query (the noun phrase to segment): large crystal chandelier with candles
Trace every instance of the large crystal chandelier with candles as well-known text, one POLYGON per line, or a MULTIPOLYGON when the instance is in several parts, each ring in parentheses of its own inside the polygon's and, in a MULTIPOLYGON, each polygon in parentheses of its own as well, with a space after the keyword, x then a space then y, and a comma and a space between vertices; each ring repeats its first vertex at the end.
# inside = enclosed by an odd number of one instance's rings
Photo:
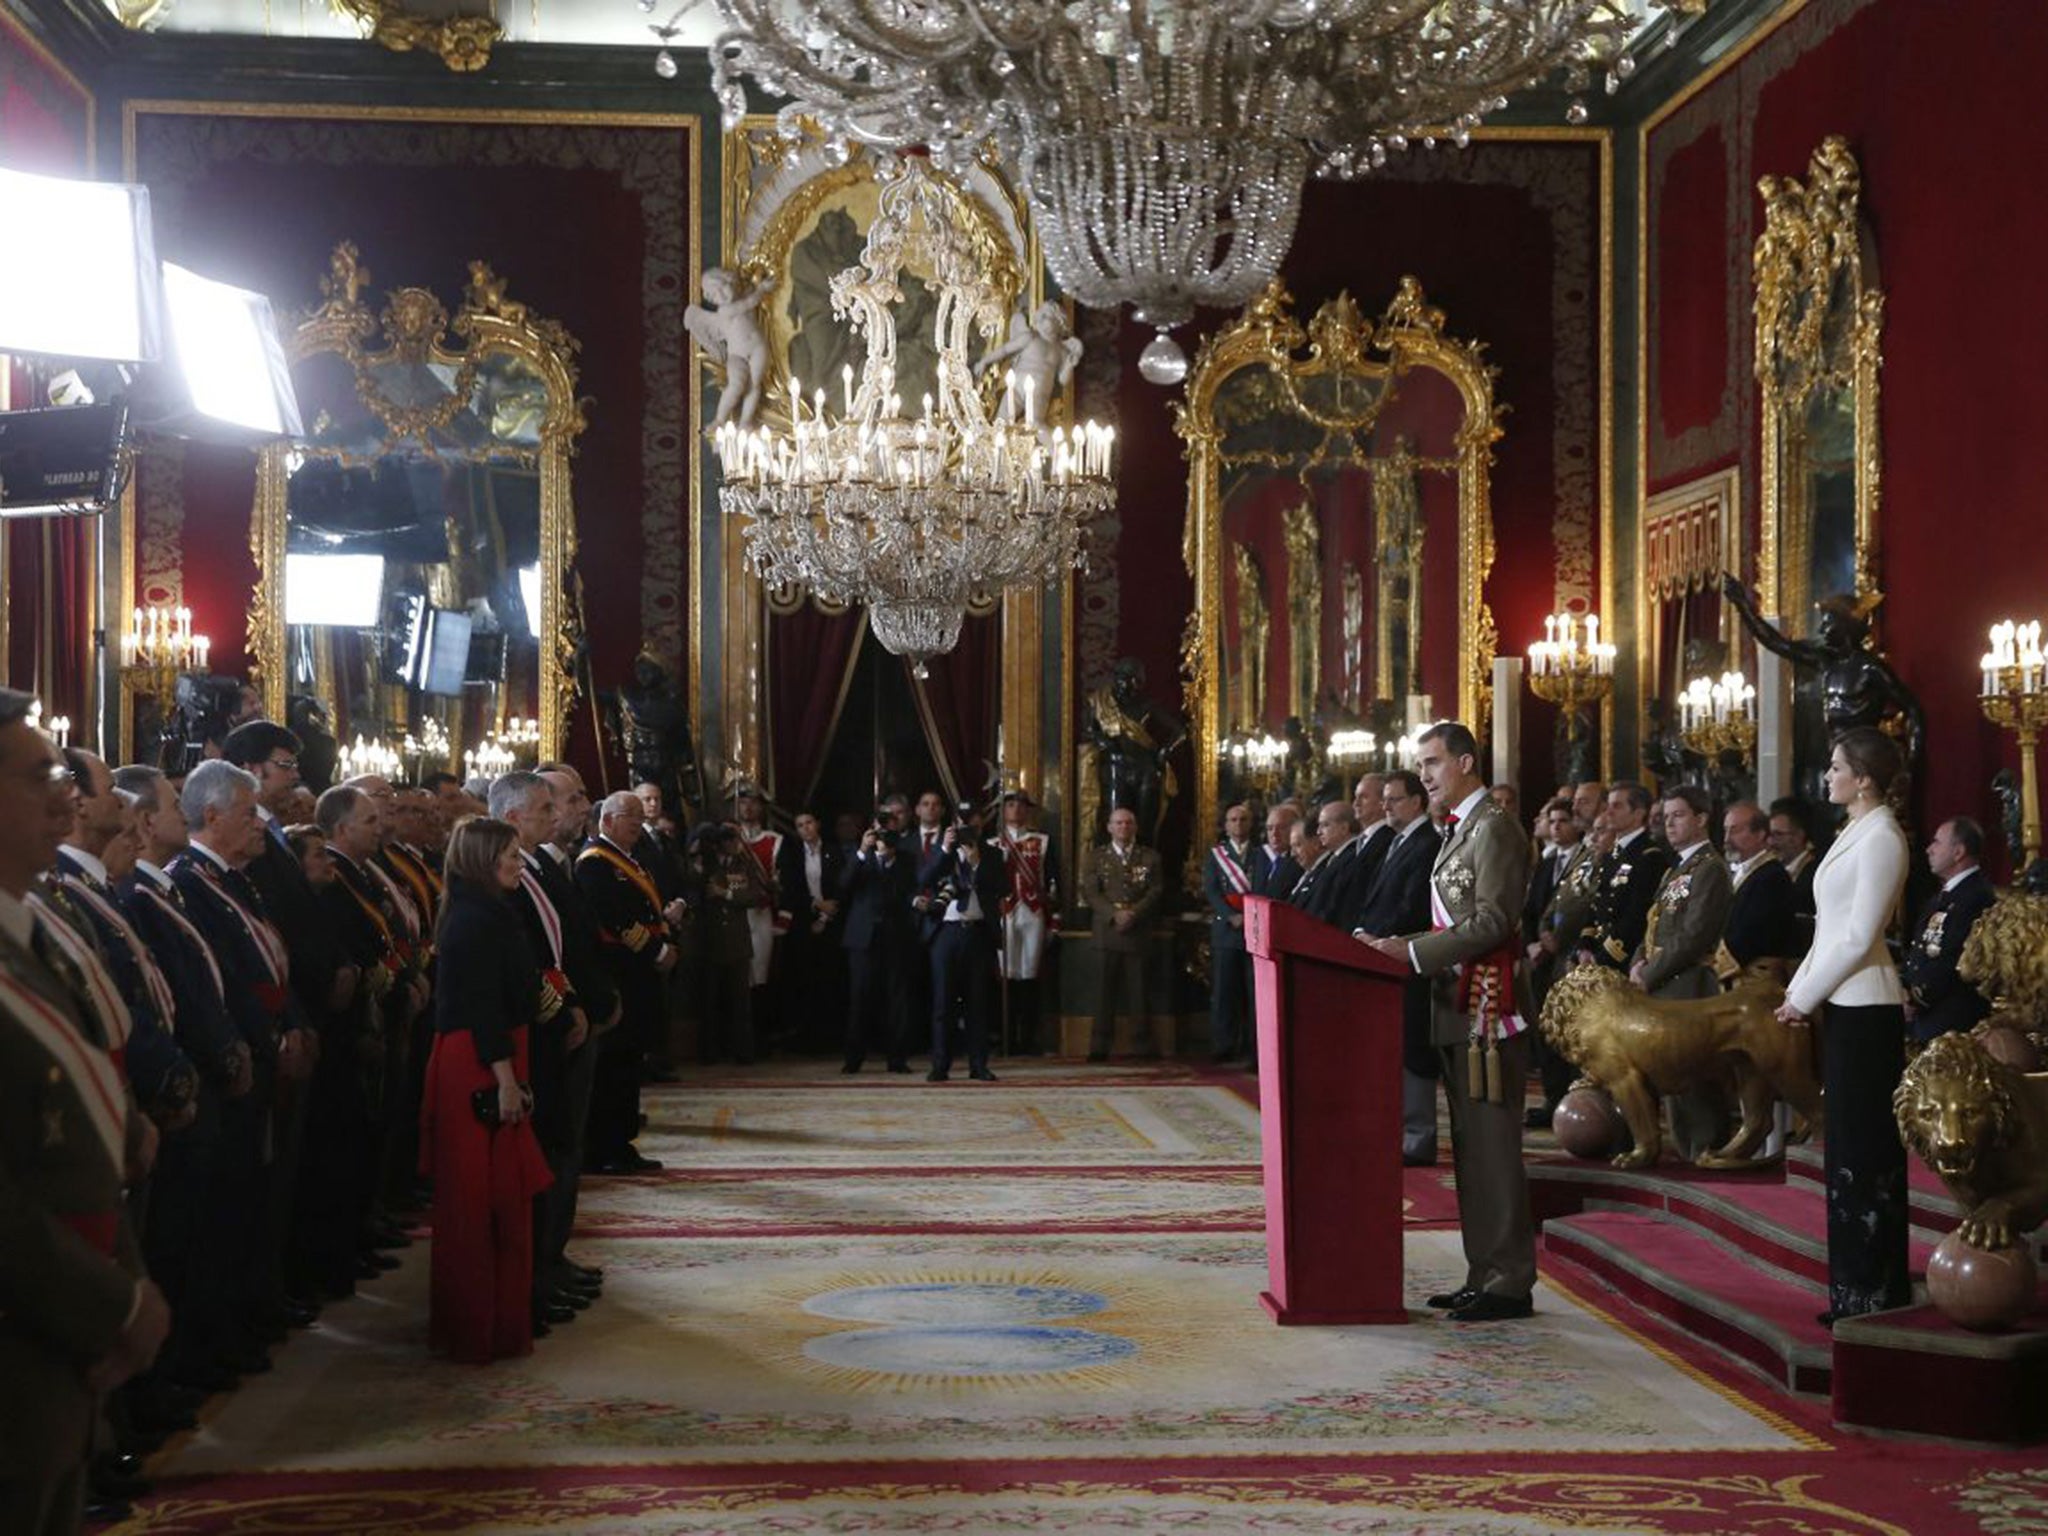
POLYGON ((1463 142, 1485 113, 1503 107, 1509 93, 1560 72, 1568 89, 1583 89, 1596 67, 1626 73, 1631 0, 717 0, 726 26, 712 49, 714 84, 729 128, 746 110, 742 75, 783 97, 841 141, 928 146, 943 162, 990 142, 1019 172, 1051 270, 1066 293, 1094 308, 1129 304, 1160 331, 1144 370, 1156 382, 1175 382, 1176 346, 1165 332, 1201 307, 1238 308, 1267 285, 1290 246, 1307 175, 1356 176, 1426 136, 1463 142))
POLYGON ((787 425, 721 426, 715 440, 723 471, 721 508, 742 520, 750 564, 771 587, 809 591, 829 601, 864 604, 881 644, 917 665, 954 647, 967 609, 988 604, 1003 588, 1041 584, 1085 563, 1087 525, 1112 502, 1111 431, 1092 423, 1054 426, 1050 388, 1024 369, 978 386, 970 357, 977 335, 985 348, 1000 337, 1008 309, 953 220, 947 189, 923 157, 907 156, 880 171, 879 208, 859 264, 837 274, 830 285, 833 311, 862 337, 867 355, 857 380, 848 364, 834 402, 822 386, 805 398, 805 381, 790 380, 787 425), (898 393, 895 305, 904 299, 899 279, 914 272, 935 295, 935 391, 911 405, 898 393))

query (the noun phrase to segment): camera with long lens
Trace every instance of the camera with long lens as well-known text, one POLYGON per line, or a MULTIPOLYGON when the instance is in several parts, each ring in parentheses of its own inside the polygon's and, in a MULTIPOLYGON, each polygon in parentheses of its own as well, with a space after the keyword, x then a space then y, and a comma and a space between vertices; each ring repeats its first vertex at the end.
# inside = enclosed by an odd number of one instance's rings
POLYGON ((157 764, 166 774, 181 775, 204 756, 207 743, 222 741, 231 727, 240 702, 241 683, 237 678, 193 673, 177 677, 173 707, 164 718, 159 731, 157 764))

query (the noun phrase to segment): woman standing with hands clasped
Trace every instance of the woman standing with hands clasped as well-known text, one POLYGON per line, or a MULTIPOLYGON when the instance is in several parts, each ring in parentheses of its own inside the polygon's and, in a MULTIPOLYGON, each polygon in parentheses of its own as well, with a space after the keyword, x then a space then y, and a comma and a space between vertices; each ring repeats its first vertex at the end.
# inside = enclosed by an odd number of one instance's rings
POLYGON ((1812 947, 1790 982, 1778 1018, 1796 1026, 1822 1021, 1829 1301, 1822 1323, 1909 1303, 1906 1161, 1892 1111, 1892 1095, 1904 1069, 1904 996, 1885 937, 1905 886, 1910 855, 1892 806, 1904 797, 1905 777, 1900 750, 1891 737, 1872 727, 1855 727, 1836 738, 1826 779, 1830 802, 1846 809, 1848 821, 1818 866, 1814 882, 1816 925, 1812 947))
POLYGON ((540 976, 509 894, 519 886, 522 860, 516 831, 505 821, 473 816, 456 825, 445 855, 446 895, 439 925, 434 1048, 428 1064, 422 1110, 421 1171, 433 1178, 430 1343, 457 1361, 479 1364, 532 1351, 532 1198, 552 1180, 529 1121, 528 1034, 541 1006, 540 976))

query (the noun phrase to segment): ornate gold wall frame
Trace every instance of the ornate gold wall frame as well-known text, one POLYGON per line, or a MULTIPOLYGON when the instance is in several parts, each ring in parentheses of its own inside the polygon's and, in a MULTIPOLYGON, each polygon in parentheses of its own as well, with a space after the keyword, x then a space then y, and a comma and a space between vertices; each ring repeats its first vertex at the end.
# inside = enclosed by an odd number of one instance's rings
MULTIPOLYGON (((371 277, 352 243, 338 245, 320 285, 325 302, 286 337, 286 354, 294 369, 323 356, 337 357, 352 376, 356 399, 381 428, 380 451, 441 460, 529 467, 537 477, 539 510, 538 720, 541 758, 557 757, 576 690, 573 660, 581 639, 568 597, 576 543, 570 464, 576 438, 587 424, 576 392, 578 343, 558 322, 533 314, 482 261, 472 261, 462 304, 452 316, 429 289, 393 289, 379 312, 364 299, 371 277), (516 417, 481 443, 452 442, 446 434, 473 399, 476 384, 487 371, 538 384, 541 394, 498 399, 493 413, 516 417), (443 382, 445 392, 425 398, 393 398, 383 380, 392 369, 421 371, 443 382)), ((363 455, 316 441, 268 446, 260 455, 250 541, 258 572, 248 620, 252 668, 271 718, 286 719, 287 695, 284 585, 288 496, 293 468, 308 461, 361 462, 363 455)))
POLYGON ((1880 491, 1879 381, 1884 297, 1877 285, 1874 245, 1860 209, 1860 169, 1845 139, 1830 135, 1812 155, 1807 179, 1764 177, 1758 183, 1765 223, 1754 247, 1755 373, 1761 390, 1760 525, 1757 580, 1759 607, 1795 636, 1812 632, 1812 603, 1841 591, 1872 600, 1878 596, 1878 518, 1880 491))
POLYGON ((1219 785, 1217 747, 1227 729, 1223 667, 1225 562, 1235 555, 1225 548, 1223 474, 1226 427, 1219 417, 1219 397, 1233 377, 1249 369, 1266 369, 1272 383, 1258 393, 1323 439, 1317 455, 1343 457, 1368 438, 1406 377, 1420 369, 1440 375, 1455 391, 1463 410, 1452 438, 1454 457, 1437 461, 1400 449, 1403 463, 1456 475, 1458 612, 1436 620, 1455 627, 1454 697, 1437 700, 1485 734, 1495 633, 1483 588, 1494 554, 1488 477, 1502 412, 1493 399, 1494 371, 1483 360, 1481 346, 1449 336, 1443 312, 1428 303, 1418 281, 1406 276, 1379 320, 1367 320, 1347 292, 1325 303, 1305 327, 1294 317, 1291 296, 1276 280, 1233 323, 1204 342, 1174 416, 1189 459, 1189 497, 1182 554, 1195 585, 1195 607, 1184 636, 1183 655, 1196 764, 1195 836, 1204 838, 1217 823, 1219 785))
POLYGON ((396 0, 330 0, 335 13, 360 23, 366 38, 396 52, 417 50, 434 54, 454 73, 471 73, 482 69, 489 61, 491 46, 504 37, 504 29, 492 16, 480 14, 433 16, 418 13, 396 0))

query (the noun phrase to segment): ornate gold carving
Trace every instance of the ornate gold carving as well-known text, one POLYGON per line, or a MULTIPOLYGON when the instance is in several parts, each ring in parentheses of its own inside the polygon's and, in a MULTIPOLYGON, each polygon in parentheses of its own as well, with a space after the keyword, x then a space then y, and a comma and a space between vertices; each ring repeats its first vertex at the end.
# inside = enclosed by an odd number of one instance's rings
POLYGON ((1845 139, 1831 135, 1812 155, 1807 182, 1766 176, 1758 181, 1765 225, 1754 246, 1755 371, 1762 395, 1761 528, 1757 580, 1759 608, 1798 636, 1810 632, 1810 604, 1821 595, 1812 590, 1814 503, 1811 480, 1823 450, 1811 414, 1833 402, 1848 405, 1854 490, 1854 596, 1876 595, 1881 454, 1878 426, 1883 294, 1876 286, 1873 247, 1859 209, 1860 171, 1845 139))
POLYGON ((335 13, 359 22, 368 38, 395 52, 418 50, 434 54, 453 72, 468 73, 479 71, 489 62, 491 46, 505 35, 502 26, 489 15, 426 16, 414 13, 396 0, 331 0, 335 13))
POLYGON ((1494 556, 1488 478, 1502 413, 1493 400, 1493 374, 1478 344, 1448 337, 1444 312, 1428 302, 1419 281, 1406 276, 1379 321, 1368 321, 1347 293, 1323 305, 1305 328, 1293 315, 1291 296, 1277 280, 1253 299, 1235 322, 1205 340, 1173 416, 1189 462, 1189 500, 1182 555, 1195 584, 1195 605, 1181 653, 1195 746, 1198 827, 1214 826, 1218 788, 1216 745, 1226 730, 1223 629, 1225 539, 1222 532, 1223 388, 1229 380, 1251 368, 1271 375, 1270 405, 1311 423, 1326 435, 1318 459, 1355 458, 1404 374, 1419 367, 1440 374, 1457 389, 1464 408, 1453 460, 1413 460, 1416 466, 1455 472, 1459 485, 1457 713, 1483 733, 1488 713, 1494 630, 1483 587, 1494 556))
POLYGON ((1953 1033, 1938 1037, 1912 1061, 1894 1093, 1894 1112, 1903 1141, 1939 1176, 1966 1213, 1957 1230, 1963 1243, 1983 1249, 2004 1248, 2048 1218, 2048 1073, 2025 1074, 1993 1058, 1972 1035, 1953 1033))
MULTIPOLYGON (((380 451, 520 464, 536 470, 540 505, 541 612, 536 620, 540 640, 540 756, 556 756, 576 690, 571 660, 581 639, 567 597, 576 548, 569 461, 586 422, 576 391, 578 343, 558 322, 536 316, 507 295, 506 284, 482 261, 471 262, 463 302, 452 318, 435 294, 416 287, 389 292, 382 314, 372 312, 364 296, 372 277, 352 242, 338 244, 321 283, 323 302, 286 339, 287 359, 294 365, 320 353, 339 356, 351 369, 356 397, 385 430, 380 451), (438 437, 473 400, 480 369, 493 362, 509 364, 540 384, 538 400, 521 395, 519 424, 529 425, 538 446, 527 448, 494 439, 482 448, 464 449, 438 437), (393 365, 433 369, 446 391, 425 404, 391 397, 379 381, 393 365)), ((348 458, 346 452, 308 444, 268 446, 260 456, 250 540, 259 573, 249 615, 251 668, 263 687, 266 711, 282 720, 285 708, 283 583, 289 462, 295 457, 348 458)))
POLYGON ((1773 1125, 1773 1103, 1782 1098, 1805 1120, 1808 1133, 1821 1126, 1821 1086, 1814 1073, 1810 1032, 1779 1023, 1774 1012, 1783 999, 1783 987, 1766 974, 1748 974, 1725 995, 1686 1000, 1652 998, 1618 972, 1587 963, 1560 977, 1545 1000, 1539 1024, 1547 1041, 1583 1072, 1584 1080, 1610 1093, 1630 1127, 1635 1146, 1613 1160, 1617 1167, 1653 1166, 1663 1146, 1659 1096, 1723 1080, 1733 1071, 1742 1122, 1726 1143, 1696 1159, 1701 1167, 1746 1166, 1756 1157, 1773 1125))

